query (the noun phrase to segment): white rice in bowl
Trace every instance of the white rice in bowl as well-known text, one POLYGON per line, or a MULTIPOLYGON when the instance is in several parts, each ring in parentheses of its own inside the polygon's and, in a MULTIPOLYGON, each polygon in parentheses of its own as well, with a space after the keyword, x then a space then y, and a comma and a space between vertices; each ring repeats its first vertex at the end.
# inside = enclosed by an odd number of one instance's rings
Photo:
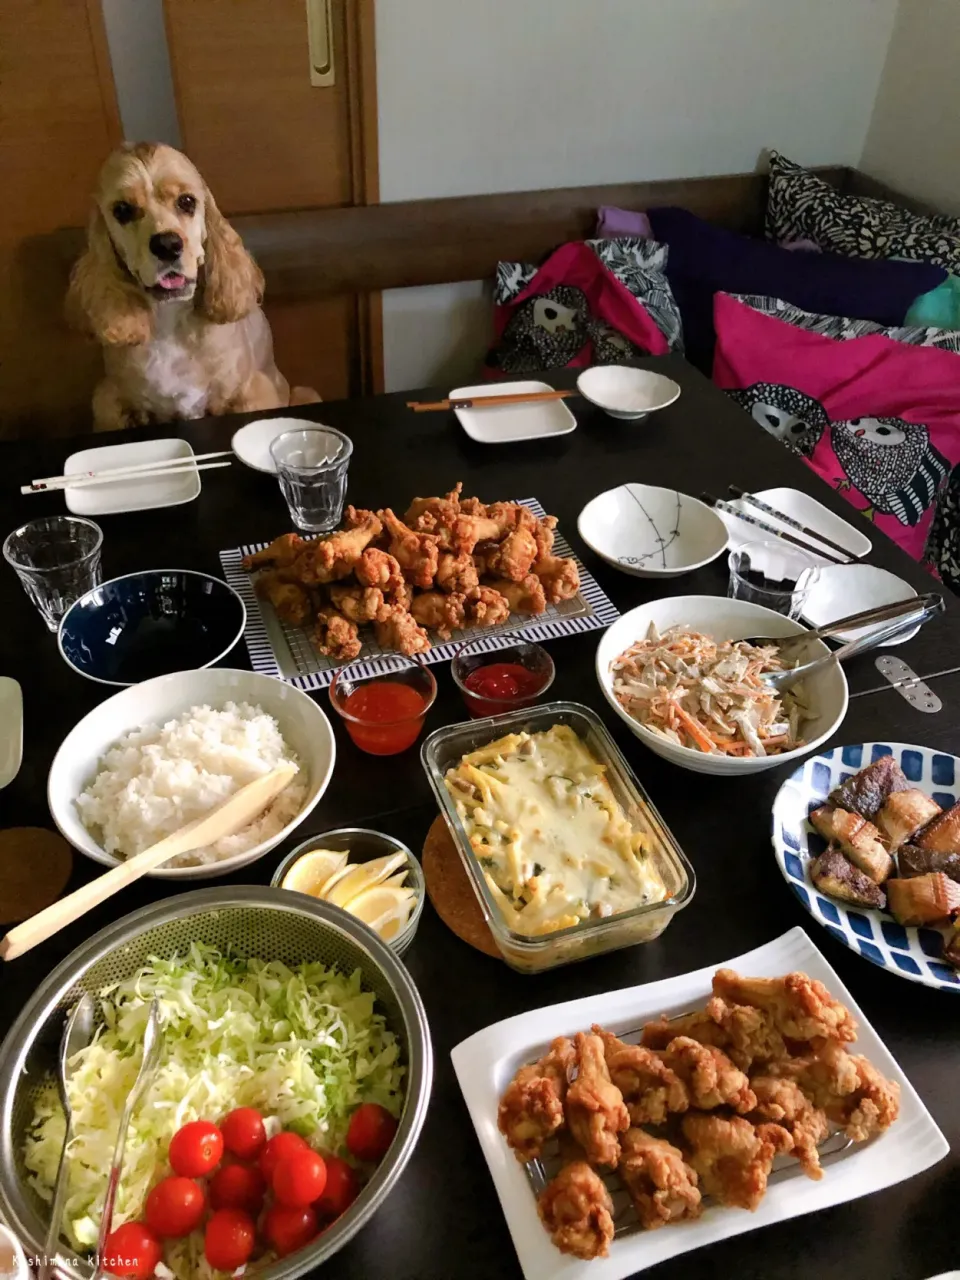
MULTIPOLYGON (((284 763, 300 764, 298 758, 285 742, 276 720, 256 704, 227 702, 220 710, 206 705, 193 707, 163 725, 149 724, 125 734, 101 759, 95 779, 76 799, 81 822, 107 853, 126 859, 209 812, 243 786, 284 763)), ((268 809, 244 829, 209 846, 171 859, 167 866, 195 866, 234 857, 277 835, 301 811, 307 791, 307 782, 295 777, 268 809)))

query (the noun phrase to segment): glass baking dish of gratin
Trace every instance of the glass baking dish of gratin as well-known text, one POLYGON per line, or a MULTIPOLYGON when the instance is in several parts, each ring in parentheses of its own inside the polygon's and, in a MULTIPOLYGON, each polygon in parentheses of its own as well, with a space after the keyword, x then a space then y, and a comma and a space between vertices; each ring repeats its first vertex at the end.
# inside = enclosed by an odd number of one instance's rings
POLYGON ((558 701, 435 730, 423 744, 420 758, 493 937, 507 963, 521 972, 536 972, 656 938, 694 895, 696 875, 598 716, 582 704, 558 701))

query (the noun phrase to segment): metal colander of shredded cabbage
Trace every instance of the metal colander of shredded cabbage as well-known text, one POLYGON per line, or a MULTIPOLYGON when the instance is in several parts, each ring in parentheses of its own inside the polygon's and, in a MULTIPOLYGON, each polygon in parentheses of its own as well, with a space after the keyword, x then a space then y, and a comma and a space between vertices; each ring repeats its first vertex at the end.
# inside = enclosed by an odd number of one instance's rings
MULTIPOLYGON (((184 1124, 195 1119, 220 1120, 235 1107, 253 1106, 267 1118, 268 1133, 292 1128, 322 1152, 341 1154, 350 1114, 362 1102, 377 1102, 398 1118, 402 1107, 404 1072, 399 1041, 376 1008, 376 996, 362 989, 359 969, 348 976, 320 963, 288 965, 226 955, 212 947, 194 944, 186 956, 152 960, 135 977, 99 992, 103 1024, 93 1043, 78 1054, 69 1086, 73 1125, 64 1231, 80 1252, 96 1245, 108 1169, 116 1140, 120 1112, 139 1066, 144 1028, 153 996, 159 1000, 164 1043, 159 1067, 130 1124, 113 1225, 140 1218, 149 1189, 170 1171, 166 1155, 171 1137, 184 1124)), ((50 1201, 64 1132, 64 1119, 53 1080, 38 1098, 24 1144, 24 1161, 32 1183, 44 1200, 50 1201)), ((165 1243, 164 1264, 178 1280, 210 1280, 217 1275, 203 1257, 202 1233, 165 1243)))

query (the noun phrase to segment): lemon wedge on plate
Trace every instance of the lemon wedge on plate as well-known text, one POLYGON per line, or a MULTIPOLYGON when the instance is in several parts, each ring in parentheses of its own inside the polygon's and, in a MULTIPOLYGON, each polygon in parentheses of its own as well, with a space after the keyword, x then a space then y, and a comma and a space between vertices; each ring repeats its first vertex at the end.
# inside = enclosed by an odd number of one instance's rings
POLYGON ((332 904, 352 911, 352 902, 354 898, 384 881, 394 873, 407 866, 408 859, 405 852, 399 852, 366 862, 352 865, 347 873, 337 878, 335 882, 326 885, 322 896, 332 904))
POLYGON ((282 888, 301 892, 317 898, 322 897, 331 880, 346 867, 348 856, 347 852, 338 852, 322 849, 316 849, 306 853, 296 860, 285 876, 281 884, 282 888))
POLYGON ((378 884, 354 898, 349 907, 350 913, 374 929, 385 941, 389 941, 399 933, 411 916, 416 900, 414 890, 393 884, 378 884))

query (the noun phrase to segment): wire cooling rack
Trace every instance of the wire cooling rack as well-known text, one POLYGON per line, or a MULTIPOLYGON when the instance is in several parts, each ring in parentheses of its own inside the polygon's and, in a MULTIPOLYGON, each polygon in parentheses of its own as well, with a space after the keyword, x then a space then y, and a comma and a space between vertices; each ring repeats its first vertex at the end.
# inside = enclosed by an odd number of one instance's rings
MULTIPOLYGON (((317 652, 306 629, 282 623, 269 603, 259 598, 254 590, 255 576, 242 568, 243 557, 263 549, 268 543, 255 543, 219 552, 225 578, 243 599, 248 614, 244 635, 253 670, 283 679, 306 691, 328 687, 340 664, 317 652)), ((455 631, 450 641, 436 643, 418 659, 429 664, 451 660, 465 642, 476 639, 475 652, 491 652, 511 645, 518 636, 538 642, 606 627, 621 615, 558 531, 555 536, 554 555, 575 560, 580 574, 580 590, 573 599, 548 606, 545 612, 536 616, 512 615, 505 623, 493 628, 473 627, 455 631)), ((377 644, 372 627, 362 627, 360 633, 362 648, 355 665, 358 678, 382 674, 405 667, 406 660, 377 644)), ((540 519, 547 513, 535 498, 519 500, 540 519)))

